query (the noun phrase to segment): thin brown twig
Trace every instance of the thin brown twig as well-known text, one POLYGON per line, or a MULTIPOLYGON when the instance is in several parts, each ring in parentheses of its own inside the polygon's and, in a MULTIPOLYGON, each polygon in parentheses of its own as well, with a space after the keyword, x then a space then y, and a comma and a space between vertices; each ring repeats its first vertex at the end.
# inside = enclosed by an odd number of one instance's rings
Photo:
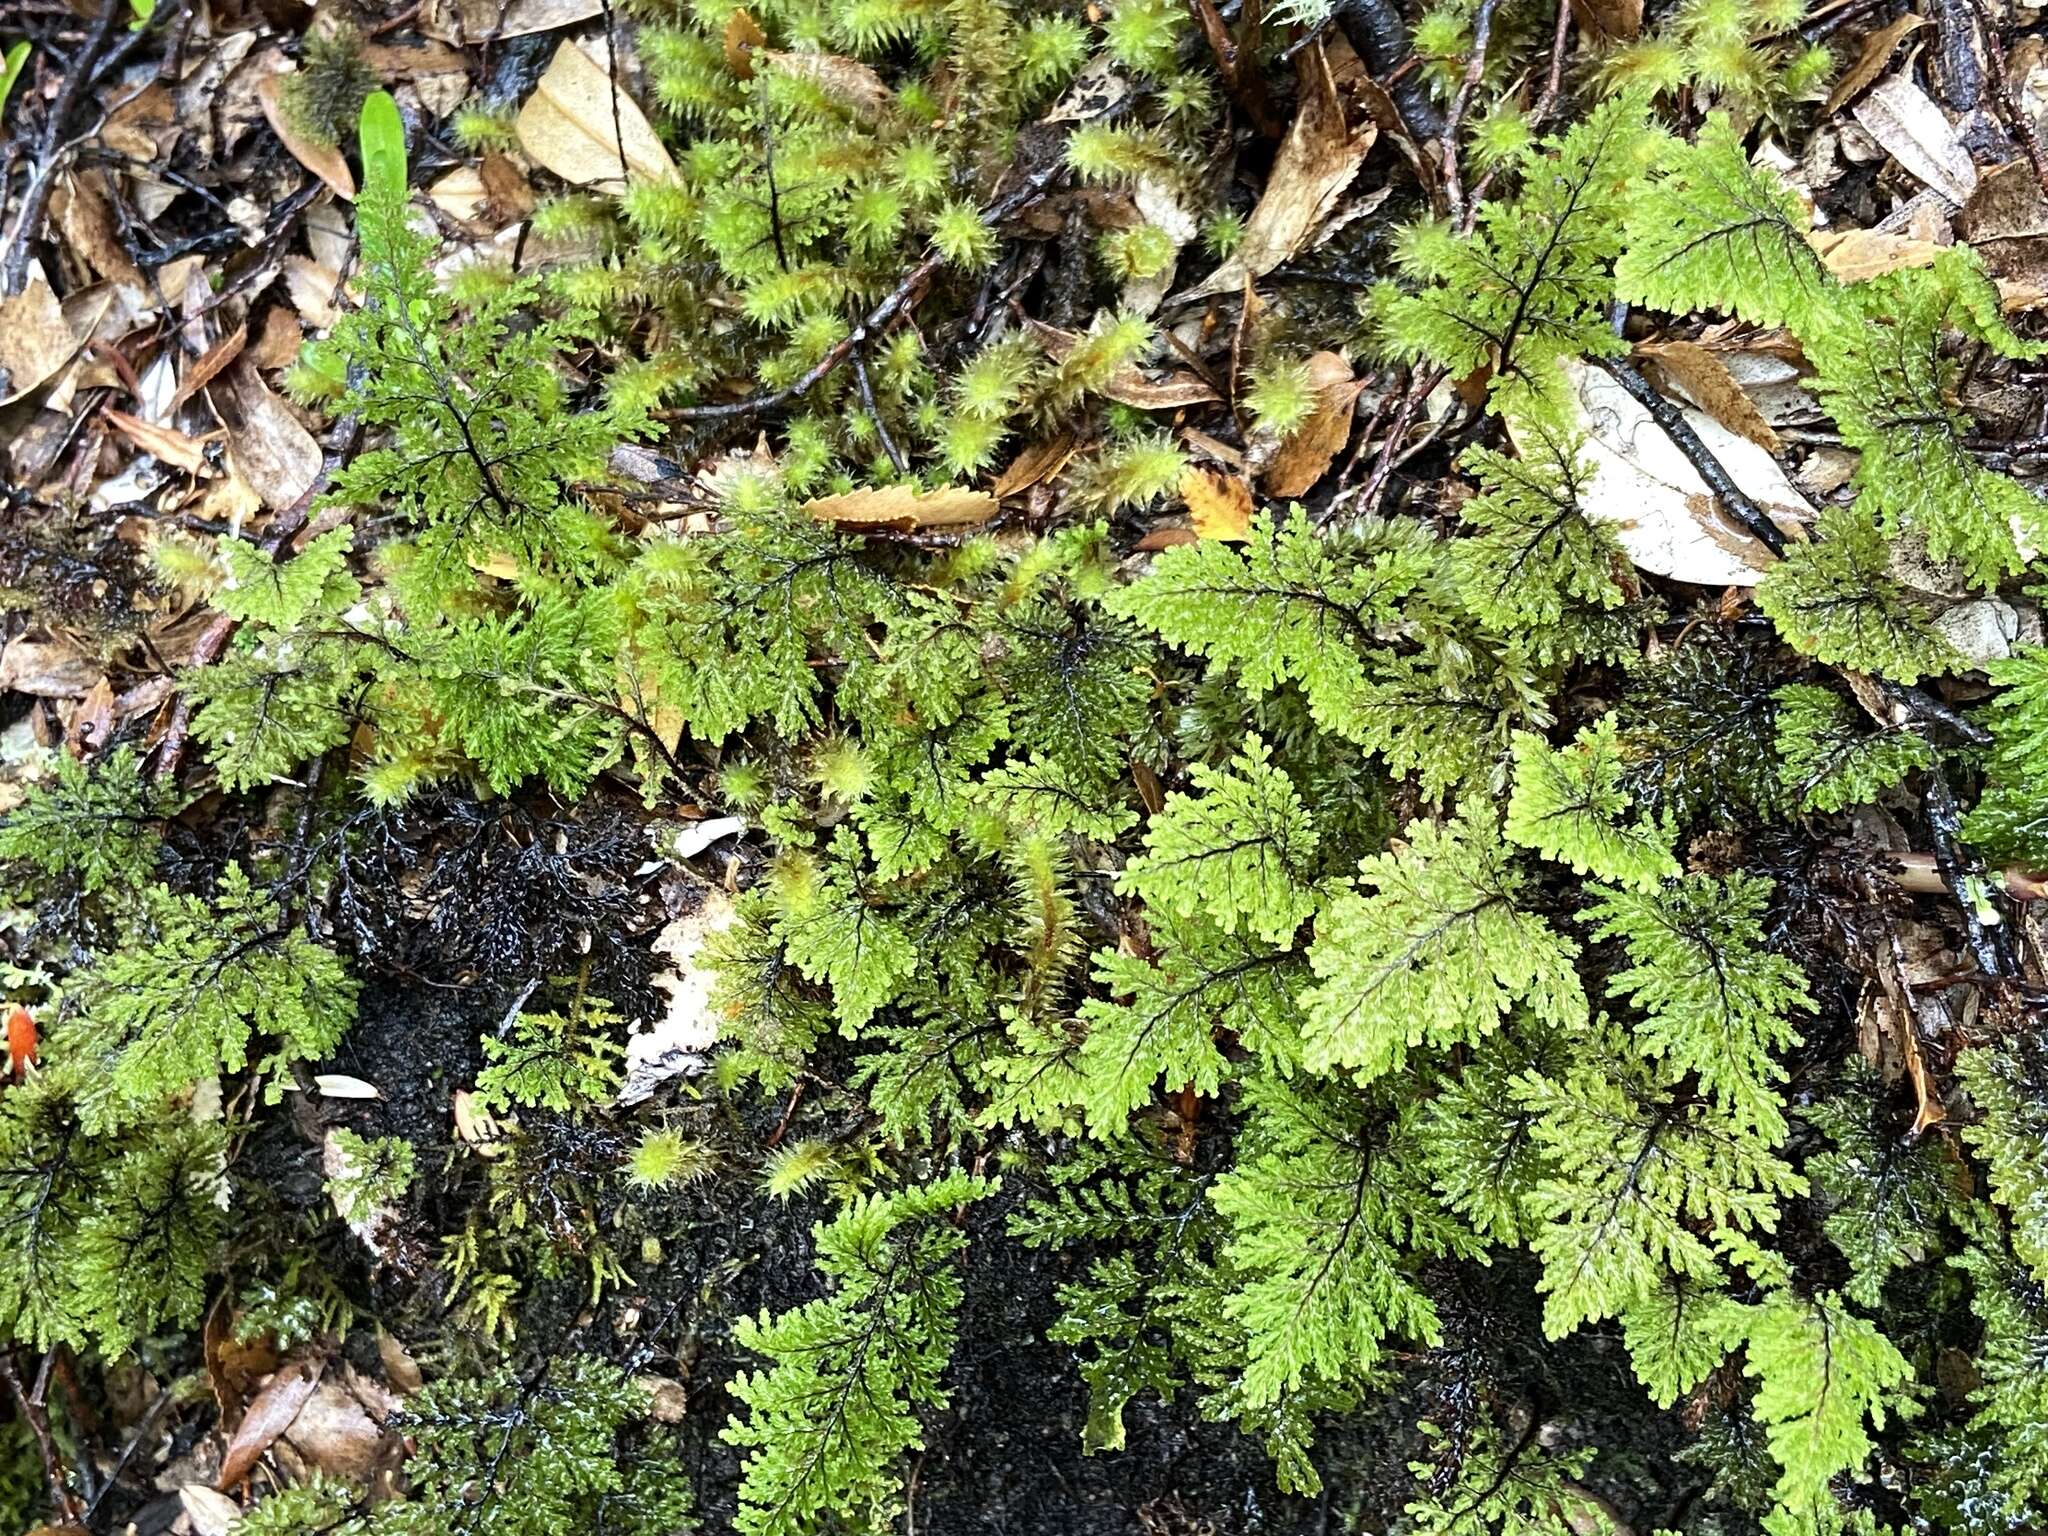
POLYGON ((1497 0, 1481 0, 1474 16, 1472 46, 1464 74, 1446 117, 1438 142, 1446 218, 1462 225, 1465 215, 1464 190, 1461 177, 1458 137, 1464 119, 1483 76, 1497 0))
MULTIPOLYGON (((1558 0, 1548 71, 1543 91, 1529 111, 1526 121, 1531 129, 1539 127, 1554 113, 1562 97, 1564 68, 1573 18, 1570 0, 1558 0)), ((1485 170, 1472 190, 1461 226, 1461 233, 1469 233, 1475 224, 1478 211, 1503 169, 1497 164, 1485 170)))
POLYGON ((35 1441, 52 1497, 53 1509, 60 1521, 74 1521, 78 1514, 78 1503, 69 1486, 62 1459, 50 1432, 47 1411, 39 1390, 33 1392, 24 1384, 10 1350, 0 1350, 0 1379, 6 1382, 15 1401, 17 1409, 35 1441))

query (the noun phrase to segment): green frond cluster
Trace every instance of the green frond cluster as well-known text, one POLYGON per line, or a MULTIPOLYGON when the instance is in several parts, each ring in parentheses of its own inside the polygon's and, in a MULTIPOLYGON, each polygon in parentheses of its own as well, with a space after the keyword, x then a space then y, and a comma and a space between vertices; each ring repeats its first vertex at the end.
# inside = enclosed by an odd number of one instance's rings
POLYGON ((827 1294, 779 1316, 740 1323, 737 1342, 772 1362, 768 1369, 738 1374, 730 1387, 744 1409, 723 1434, 744 1456, 737 1530, 752 1536, 815 1530, 837 1510, 871 1521, 888 1516, 899 1497, 902 1457, 922 1444, 918 1412, 944 1406, 943 1367, 951 1350, 960 1291, 956 1260, 969 1239, 952 1222, 955 1211, 990 1194, 990 1182, 957 1173, 897 1194, 859 1197, 815 1232, 818 1268, 831 1284, 827 1294))

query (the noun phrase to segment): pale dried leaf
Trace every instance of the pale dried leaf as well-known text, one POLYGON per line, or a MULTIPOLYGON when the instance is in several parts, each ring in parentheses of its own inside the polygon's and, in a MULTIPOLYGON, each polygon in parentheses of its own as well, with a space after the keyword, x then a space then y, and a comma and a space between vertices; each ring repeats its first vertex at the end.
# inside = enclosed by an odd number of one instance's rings
POLYGON ((1358 171, 1379 132, 1369 117, 1353 123, 1332 77, 1330 61, 1320 41, 1297 58, 1302 101, 1235 253, 1185 297, 1196 298, 1239 290, 1247 277, 1260 277, 1295 254, 1333 208, 1358 171))
POLYGON ((215 1487, 224 1490, 241 1484, 276 1440, 289 1429, 320 1383, 325 1362, 303 1359, 285 1364, 251 1400, 226 1449, 215 1487))
POLYGON ((747 824, 743 817, 726 816, 686 824, 671 838, 665 851, 675 860, 682 861, 697 857, 713 844, 726 837, 745 832, 747 824))
MULTIPOLYGON (((1154 381, 1133 365, 1120 370, 1099 392, 1108 399, 1140 409, 1172 409, 1190 405, 1217 401, 1221 397, 1204 381, 1191 372, 1176 372, 1154 381)), ((1064 359, 1080 340, 1080 334, 1025 317, 1024 327, 1056 362, 1064 359)))
POLYGON ((342 312, 336 302, 341 283, 339 272, 309 257, 289 254, 283 260, 281 269, 292 303, 306 323, 319 330, 330 328, 339 320, 342 312))
POLYGON ((51 197, 50 212, 66 244, 103 278, 140 289, 147 285, 120 239, 112 208, 104 192, 104 172, 74 172, 63 180, 51 197))
POLYGON ((816 520, 855 530, 887 528, 900 531, 974 525, 988 520, 997 509, 997 497, 987 492, 952 487, 926 492, 905 484, 860 489, 846 494, 814 499, 805 503, 803 509, 816 520))
POLYGON ((60 642, 42 643, 18 637, 0 647, 0 693, 10 691, 34 697, 62 699, 82 696, 103 673, 103 667, 71 646, 60 642))
POLYGON ((1867 35, 1858 58, 1836 83, 1823 106, 1823 116, 1830 116, 1869 87, 1885 69, 1898 45, 1910 33, 1928 24, 1924 17, 1910 11, 1888 25, 1867 35))
POLYGON ((1308 420, 1281 442, 1263 472, 1262 484, 1269 495, 1283 498, 1301 496, 1321 480, 1348 442, 1362 382, 1354 379, 1350 363, 1337 353, 1322 350, 1308 358, 1308 370, 1320 402, 1308 420))
POLYGON ((1183 472, 1179 484, 1179 493, 1189 512, 1191 525, 1199 538, 1230 542, 1242 542, 1247 538, 1253 511, 1251 490, 1243 479, 1199 467, 1191 467, 1183 472))
POLYGON ((1967 202, 1978 181, 1976 169, 1956 130, 1943 110, 1902 71, 1873 87, 1852 109, 1852 117, 1910 174, 1957 205, 1967 202))
POLYGON ((1677 386, 1677 392, 1729 429, 1774 454, 1780 450, 1782 440, 1718 354, 1688 340, 1640 346, 1636 351, 1652 360, 1666 381, 1677 386))
POLYGON ((1931 265, 1945 248, 1931 241, 1871 230, 1853 229, 1836 231, 1814 231, 1808 235, 1809 242, 1829 271, 1843 282, 1858 282, 1897 271, 1931 265))
POLYGON ((649 121, 627 91, 573 41, 564 40, 514 124, 521 144, 534 160, 565 180, 582 186, 622 181, 622 141, 624 166, 634 178, 664 180, 673 173, 673 163, 649 121))
POLYGON ((381 1090, 374 1085, 360 1078, 343 1074, 326 1073, 314 1075, 313 1081, 317 1094, 323 1098, 355 1100, 376 1100, 382 1098, 381 1090))
POLYGON ((699 907, 665 926, 651 948, 668 963, 651 981, 669 996, 664 1016, 627 1039, 626 1076, 616 1102, 626 1107, 644 1101, 663 1083, 675 1077, 702 1071, 720 1032, 720 1018, 712 1003, 714 971, 702 962, 702 952, 709 938, 731 926, 737 912, 730 897, 716 889, 707 891, 699 907))
POLYGON ((185 1484, 178 1489, 179 1500, 194 1536, 225 1536, 242 1514, 240 1506, 225 1494, 200 1484, 185 1484))
POLYGON ((344 200, 353 201, 356 194, 354 178, 346 159, 336 145, 323 143, 296 129, 280 106, 284 74, 274 74, 263 78, 257 90, 257 99, 264 117, 280 141, 296 160, 344 200))
MULTIPOLYGON (((1727 515, 1691 463, 1641 406, 1601 368, 1582 363, 1568 364, 1580 426, 1587 435, 1584 457, 1592 471, 1581 502, 1590 519, 1612 525, 1624 550, 1638 567, 1653 574, 1708 587, 1753 586, 1775 558, 1727 515)), ((1686 419, 1735 483, 1782 527, 1810 522, 1814 511, 1769 453, 1700 412, 1682 406, 1686 419)))

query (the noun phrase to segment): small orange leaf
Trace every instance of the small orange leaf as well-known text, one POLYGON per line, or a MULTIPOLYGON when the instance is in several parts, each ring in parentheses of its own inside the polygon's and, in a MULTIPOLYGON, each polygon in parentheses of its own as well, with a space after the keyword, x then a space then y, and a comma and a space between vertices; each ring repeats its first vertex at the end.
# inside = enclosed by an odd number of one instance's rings
POLYGON ((1239 542, 1247 539, 1253 511, 1251 491, 1243 479, 1192 466, 1181 477, 1179 491, 1188 508, 1195 532, 1200 538, 1239 542))

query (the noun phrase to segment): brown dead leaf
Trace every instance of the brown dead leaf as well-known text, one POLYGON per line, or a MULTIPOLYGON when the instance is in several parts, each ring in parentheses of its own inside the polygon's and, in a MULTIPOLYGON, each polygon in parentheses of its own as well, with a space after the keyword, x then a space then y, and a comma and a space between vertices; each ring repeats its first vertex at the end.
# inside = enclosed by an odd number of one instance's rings
POLYGON ((102 667, 70 645, 60 642, 34 642, 18 636, 0 648, 0 693, 13 692, 39 698, 66 699, 81 697, 102 674, 102 667))
POLYGON ((1301 496, 1322 479, 1349 439, 1356 402, 1363 385, 1353 377, 1351 365, 1338 353, 1321 351, 1308 358, 1308 368, 1320 402, 1308 420, 1282 442, 1263 473, 1263 485, 1268 495, 1281 498, 1301 496))
POLYGON ((12 403, 57 374, 78 352, 85 339, 66 319, 64 308, 47 282, 38 274, 18 294, 0 300, 0 404, 12 403))
POLYGON ((1135 547, 1139 552, 1151 552, 1198 542, 1198 536, 1194 529, 1186 527, 1163 527, 1150 530, 1138 541, 1135 547))
POLYGON ((564 40, 516 121, 515 129, 521 145, 534 160, 565 180, 578 185, 617 183, 631 176, 649 180, 664 180, 673 173, 673 162, 641 109, 622 86, 572 40, 564 40))
POLYGON ((1243 542, 1248 536, 1253 510, 1252 494, 1247 483, 1241 478, 1198 467, 1191 467, 1184 471, 1179 483, 1179 493, 1189 512, 1192 527, 1199 538, 1230 542, 1243 542))
POLYGON ((375 1472, 385 1449, 386 1435, 355 1393, 333 1373, 322 1377, 286 1429, 283 1437, 292 1449, 319 1470, 352 1483, 365 1484, 375 1472))
POLYGON ((282 305, 271 305, 264 310, 255 341, 246 349, 250 364, 260 371, 273 371, 287 367, 296 359, 304 339, 303 327, 292 310, 282 305))
POLYGON ((1852 116, 1907 172, 1954 204, 1966 204, 1978 180, 1976 168, 1954 125, 1940 107, 1914 83, 1908 72, 1900 71, 1869 90, 1852 109, 1852 116))
POLYGON ((1644 16, 1643 0, 1571 0, 1571 8, 1582 30, 1598 38, 1613 41, 1631 41, 1640 35, 1644 16))
POLYGON ((418 1391, 425 1383, 420 1368, 404 1345, 380 1327, 377 1333, 377 1345, 380 1362, 386 1379, 394 1390, 403 1396, 418 1391))
POLYGON ((1333 208, 1362 165, 1380 130, 1361 109, 1354 121, 1338 91, 1325 45, 1320 41, 1297 57, 1301 105, 1277 156, 1263 192, 1246 225, 1242 240, 1233 255, 1185 297, 1196 298, 1239 290, 1246 278, 1262 276, 1295 254, 1333 208))
POLYGON ((914 529, 971 526, 987 521, 997 509, 997 497, 987 492, 950 487, 925 493, 905 484, 864 489, 805 502, 804 508, 814 519, 852 530, 883 529, 910 531, 914 529))
POLYGON ((206 460, 203 442, 173 428, 155 425, 123 412, 107 409, 102 412, 103 418, 139 449, 163 463, 182 469, 196 478, 208 477, 212 471, 206 460))
POLYGON ((1716 353, 1690 341, 1640 345, 1636 350, 1653 361, 1669 383, 1675 384, 1686 399, 1729 429, 1775 455, 1782 445, 1775 430, 1716 353))
POLYGON ((728 69, 739 79, 750 79, 753 73, 752 56, 755 50, 765 47, 768 39, 751 14, 742 8, 736 8, 728 18, 723 35, 723 52, 728 69))
POLYGON ((353 201, 356 194, 354 178, 346 159, 336 145, 323 143, 303 133, 290 122, 280 105, 284 74, 273 74, 264 78, 257 88, 257 100, 266 121, 291 155, 344 200, 353 201))
POLYGON ((248 333, 246 322, 219 340, 188 368, 183 379, 172 397, 169 410, 173 413, 239 357, 247 343, 248 333))
POLYGON ((50 212, 67 246, 79 255, 101 278, 142 289, 145 281, 121 241, 111 205, 105 193, 105 173, 94 170, 70 173, 51 195, 50 212))
POLYGON ((1985 174, 1959 219, 1959 233, 1976 249, 1994 276, 2005 282, 2048 289, 2048 199, 2028 163, 2021 158, 1985 174))
POLYGON ((505 155, 495 151, 485 153, 479 167, 479 175, 490 204, 490 211, 506 222, 513 222, 524 218, 534 210, 538 201, 524 173, 505 155))
POLYGON ((1850 229, 1830 232, 1816 231, 1809 233, 1808 241, 1829 271, 1842 282, 1856 282, 1905 269, 1930 266, 1945 247, 1928 240, 1864 229, 1850 229))
POLYGON ((838 55, 810 52, 760 49, 757 56, 789 76, 806 81, 853 110, 860 117, 871 120, 881 117, 893 98, 889 87, 872 68, 855 60, 838 55))
POLYGON ((278 1370, 280 1359, 266 1335, 245 1343, 234 1337, 233 1311, 224 1292, 207 1312, 202 1334, 205 1365, 222 1424, 230 1428, 240 1423, 247 1402, 261 1380, 278 1370))
POLYGON ((283 1366, 248 1404, 247 1410, 229 1442, 215 1486, 223 1491, 241 1484, 273 1444, 291 1426, 320 1383, 325 1362, 315 1359, 298 1359, 283 1366))
POLYGON ((1072 434, 1063 432, 1054 437, 1025 447, 990 487, 990 493, 999 499, 1003 499, 1050 479, 1071 459, 1076 449, 1072 434))
POLYGON ((1910 11, 1888 25, 1867 35, 1858 58, 1837 82, 1823 106, 1823 116, 1830 116, 1867 89, 1885 69, 1898 45, 1910 33, 1928 24, 1924 17, 1910 11))
POLYGON ((273 512, 296 504, 311 488, 324 464, 320 445, 249 364, 242 359, 207 389, 208 398, 228 432, 228 456, 235 470, 273 512))
POLYGON ((110 679, 102 675, 85 694, 74 711, 65 733, 66 746, 81 755, 90 755, 103 746, 111 734, 115 721, 115 700, 110 679))

